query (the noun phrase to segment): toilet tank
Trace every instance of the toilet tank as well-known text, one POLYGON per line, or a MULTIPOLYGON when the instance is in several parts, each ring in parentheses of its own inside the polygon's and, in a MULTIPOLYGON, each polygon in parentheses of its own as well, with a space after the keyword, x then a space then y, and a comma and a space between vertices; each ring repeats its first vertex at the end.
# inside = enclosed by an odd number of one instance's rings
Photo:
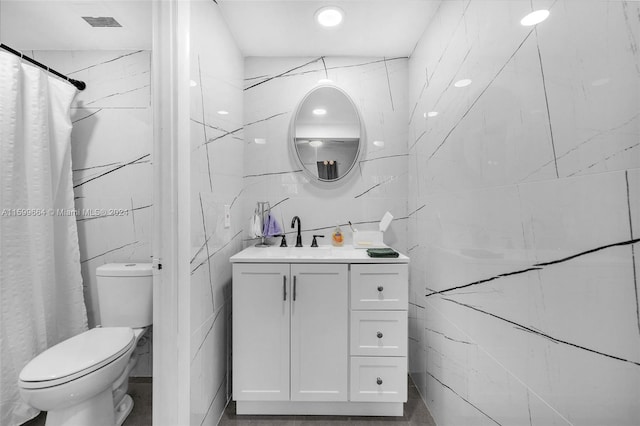
POLYGON ((100 266, 96 269, 98 296, 98 302, 100 310, 100 325, 107 327, 119 327, 124 326, 134 328, 146 327, 152 324, 152 306, 153 292, 152 269, 151 263, 113 263, 100 266))

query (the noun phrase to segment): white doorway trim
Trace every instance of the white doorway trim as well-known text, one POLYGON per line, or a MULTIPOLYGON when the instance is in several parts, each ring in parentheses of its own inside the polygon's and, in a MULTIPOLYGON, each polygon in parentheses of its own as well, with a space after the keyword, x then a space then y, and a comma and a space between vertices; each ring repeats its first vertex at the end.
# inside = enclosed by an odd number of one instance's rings
POLYGON ((153 424, 172 426, 188 425, 190 418, 190 189, 189 98, 189 1, 179 0, 154 0, 152 12, 153 27, 152 64, 153 156, 153 187, 154 213, 153 236, 154 275, 153 316, 154 323, 153 362, 153 424))

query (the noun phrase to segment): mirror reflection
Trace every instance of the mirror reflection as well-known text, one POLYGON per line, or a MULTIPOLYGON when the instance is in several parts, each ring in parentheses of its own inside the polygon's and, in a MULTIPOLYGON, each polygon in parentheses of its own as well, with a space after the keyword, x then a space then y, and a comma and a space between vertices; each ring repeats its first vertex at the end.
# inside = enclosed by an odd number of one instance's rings
POLYGON ((361 130, 361 123, 359 115, 351 99, 339 88, 331 86, 321 86, 312 90, 302 101, 294 118, 293 127, 293 135, 295 150, 298 159, 307 174, 321 181, 330 181, 337 180, 345 176, 351 169, 357 160, 360 148, 361 130))

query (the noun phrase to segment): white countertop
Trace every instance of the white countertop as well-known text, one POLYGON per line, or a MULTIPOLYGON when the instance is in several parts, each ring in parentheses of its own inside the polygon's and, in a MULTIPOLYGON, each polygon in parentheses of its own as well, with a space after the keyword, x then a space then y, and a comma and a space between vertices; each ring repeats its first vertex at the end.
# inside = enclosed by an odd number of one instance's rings
POLYGON ((282 248, 276 245, 267 247, 259 247, 251 246, 238 253, 230 258, 230 263, 377 263, 409 263, 409 258, 402 254, 396 258, 380 258, 368 257, 366 249, 356 248, 352 246, 348 245, 341 247, 335 247, 328 245, 324 245, 314 248, 308 246, 299 248, 293 247, 282 248))

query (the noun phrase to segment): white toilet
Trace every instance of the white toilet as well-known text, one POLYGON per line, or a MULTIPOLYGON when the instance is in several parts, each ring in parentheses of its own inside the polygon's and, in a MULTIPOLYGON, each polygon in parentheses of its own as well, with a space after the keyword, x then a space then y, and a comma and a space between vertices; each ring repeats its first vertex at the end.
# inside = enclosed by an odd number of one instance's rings
POLYGON ((141 263, 107 264, 96 269, 99 303, 101 318, 101 325, 64 341, 42 352, 25 366, 19 376, 19 387, 22 398, 30 405, 40 410, 47 411, 46 426, 121 425, 133 407, 133 400, 127 393, 128 377, 137 360, 132 354, 138 341, 152 322, 152 277, 151 264, 141 263))

